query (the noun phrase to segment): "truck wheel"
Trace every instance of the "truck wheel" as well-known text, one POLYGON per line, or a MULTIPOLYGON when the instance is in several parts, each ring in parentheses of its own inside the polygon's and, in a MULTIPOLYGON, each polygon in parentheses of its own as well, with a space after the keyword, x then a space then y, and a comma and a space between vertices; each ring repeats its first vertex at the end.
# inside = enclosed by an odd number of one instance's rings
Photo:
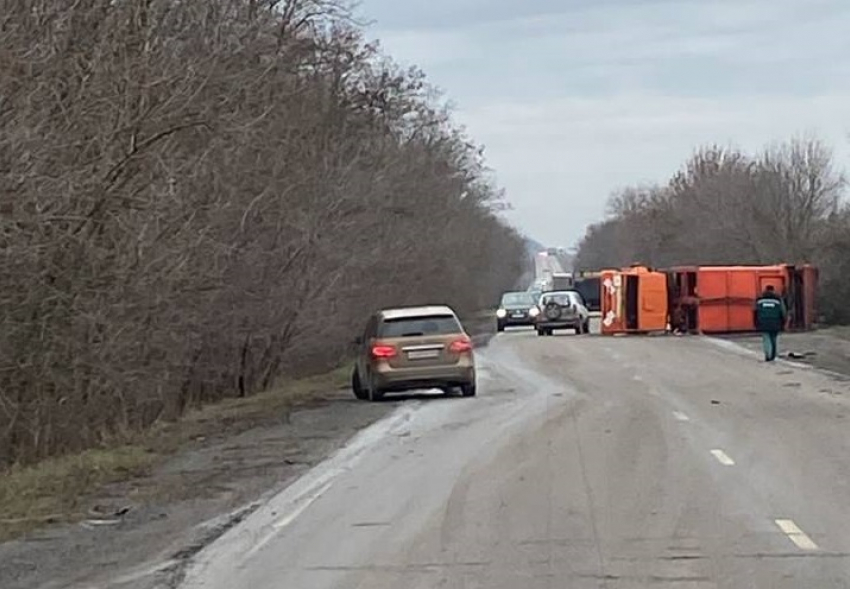
POLYGON ((499 323, 497 323, 497 332, 504 332, 505 327, 503 324, 499 323))
POLYGON ((538 336, 542 336, 546 335, 546 331, 542 328, 537 328, 537 334, 538 336))

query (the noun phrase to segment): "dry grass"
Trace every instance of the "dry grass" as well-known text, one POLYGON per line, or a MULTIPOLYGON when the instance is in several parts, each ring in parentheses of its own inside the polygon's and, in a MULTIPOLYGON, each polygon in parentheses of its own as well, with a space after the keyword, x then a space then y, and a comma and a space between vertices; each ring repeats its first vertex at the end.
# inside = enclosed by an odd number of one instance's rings
POLYGON ((92 450, 76 455, 48 459, 34 466, 23 468, 13 468, 0 476, 0 541, 4 541, 21 535, 44 524, 74 520, 82 517, 81 506, 88 494, 103 485, 147 473, 158 457, 144 448, 136 446, 122 446, 110 449, 92 450))
POLYGON ((179 422, 158 424, 148 431, 124 440, 117 440, 114 447, 91 450, 79 454, 49 459, 28 467, 14 467, 0 474, 0 542, 19 537, 46 524, 79 520, 85 516, 84 504, 104 485, 127 480, 147 474, 167 457, 191 445, 213 438, 236 434, 261 425, 287 422, 293 409, 320 401, 334 391, 347 386, 350 369, 346 366, 326 374, 302 380, 281 383, 272 390, 246 398, 229 400, 188 412, 179 422))
POLYGON ((178 422, 157 424, 136 443, 156 453, 169 454, 195 441, 213 436, 234 435, 258 426, 273 423, 287 423, 293 409, 321 400, 330 393, 348 386, 351 368, 347 365, 328 373, 300 380, 279 382, 272 390, 241 399, 228 399, 219 403, 190 411, 178 422))

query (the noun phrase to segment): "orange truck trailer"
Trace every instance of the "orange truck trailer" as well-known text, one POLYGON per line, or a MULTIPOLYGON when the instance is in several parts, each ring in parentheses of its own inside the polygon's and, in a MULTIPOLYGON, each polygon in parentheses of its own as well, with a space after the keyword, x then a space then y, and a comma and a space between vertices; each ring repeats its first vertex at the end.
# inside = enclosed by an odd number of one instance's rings
POLYGON ((672 326, 683 331, 707 333, 724 333, 755 331, 753 308, 756 300, 768 285, 773 285, 777 293, 785 300, 789 313, 787 328, 791 330, 807 330, 812 328, 817 320, 817 295, 818 269, 810 265, 797 266, 786 264, 769 266, 700 266, 671 268, 665 271, 668 277, 672 326))
POLYGON ((773 285, 778 294, 786 301, 789 311, 787 329, 792 330, 809 330, 817 322, 817 268, 809 265, 799 266, 780 264, 771 266, 687 266, 656 270, 638 265, 621 269, 606 269, 592 275, 594 284, 588 283, 589 288, 598 289, 601 318, 601 334, 607 335, 666 331, 670 329, 695 333, 723 333, 755 331, 753 311, 756 299, 768 285, 773 285))

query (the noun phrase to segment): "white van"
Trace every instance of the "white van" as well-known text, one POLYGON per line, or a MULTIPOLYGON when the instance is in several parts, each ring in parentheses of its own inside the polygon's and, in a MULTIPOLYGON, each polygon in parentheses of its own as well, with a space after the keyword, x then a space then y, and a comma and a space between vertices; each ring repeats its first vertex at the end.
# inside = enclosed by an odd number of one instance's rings
POLYGON ((553 273, 551 280, 551 289, 556 291, 571 290, 574 286, 573 273, 553 273))

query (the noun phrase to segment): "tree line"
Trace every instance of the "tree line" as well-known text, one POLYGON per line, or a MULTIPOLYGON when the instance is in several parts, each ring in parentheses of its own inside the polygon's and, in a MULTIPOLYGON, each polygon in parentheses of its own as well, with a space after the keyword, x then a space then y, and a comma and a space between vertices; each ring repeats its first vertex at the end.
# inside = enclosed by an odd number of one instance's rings
POLYGON ((384 306, 446 302, 465 314, 485 307, 522 274, 527 259, 521 236, 501 221, 502 193, 491 183, 480 148, 471 142, 419 70, 398 67, 363 35, 346 4, 329 0, 123 0, 5 0, 0 3, 0 309, 0 467, 93 447, 180 415, 191 406, 268 389, 282 376, 299 377, 338 365, 369 312, 384 306))
POLYGON ((713 145, 700 148, 666 184, 627 187, 613 194, 609 201, 607 218, 589 227, 578 247, 576 268, 587 270, 641 263, 657 267, 698 264, 735 264, 812 263, 820 268, 820 310, 828 322, 850 324, 850 207, 844 197, 846 178, 837 167, 830 148, 817 138, 796 138, 751 155, 737 149, 713 145))

